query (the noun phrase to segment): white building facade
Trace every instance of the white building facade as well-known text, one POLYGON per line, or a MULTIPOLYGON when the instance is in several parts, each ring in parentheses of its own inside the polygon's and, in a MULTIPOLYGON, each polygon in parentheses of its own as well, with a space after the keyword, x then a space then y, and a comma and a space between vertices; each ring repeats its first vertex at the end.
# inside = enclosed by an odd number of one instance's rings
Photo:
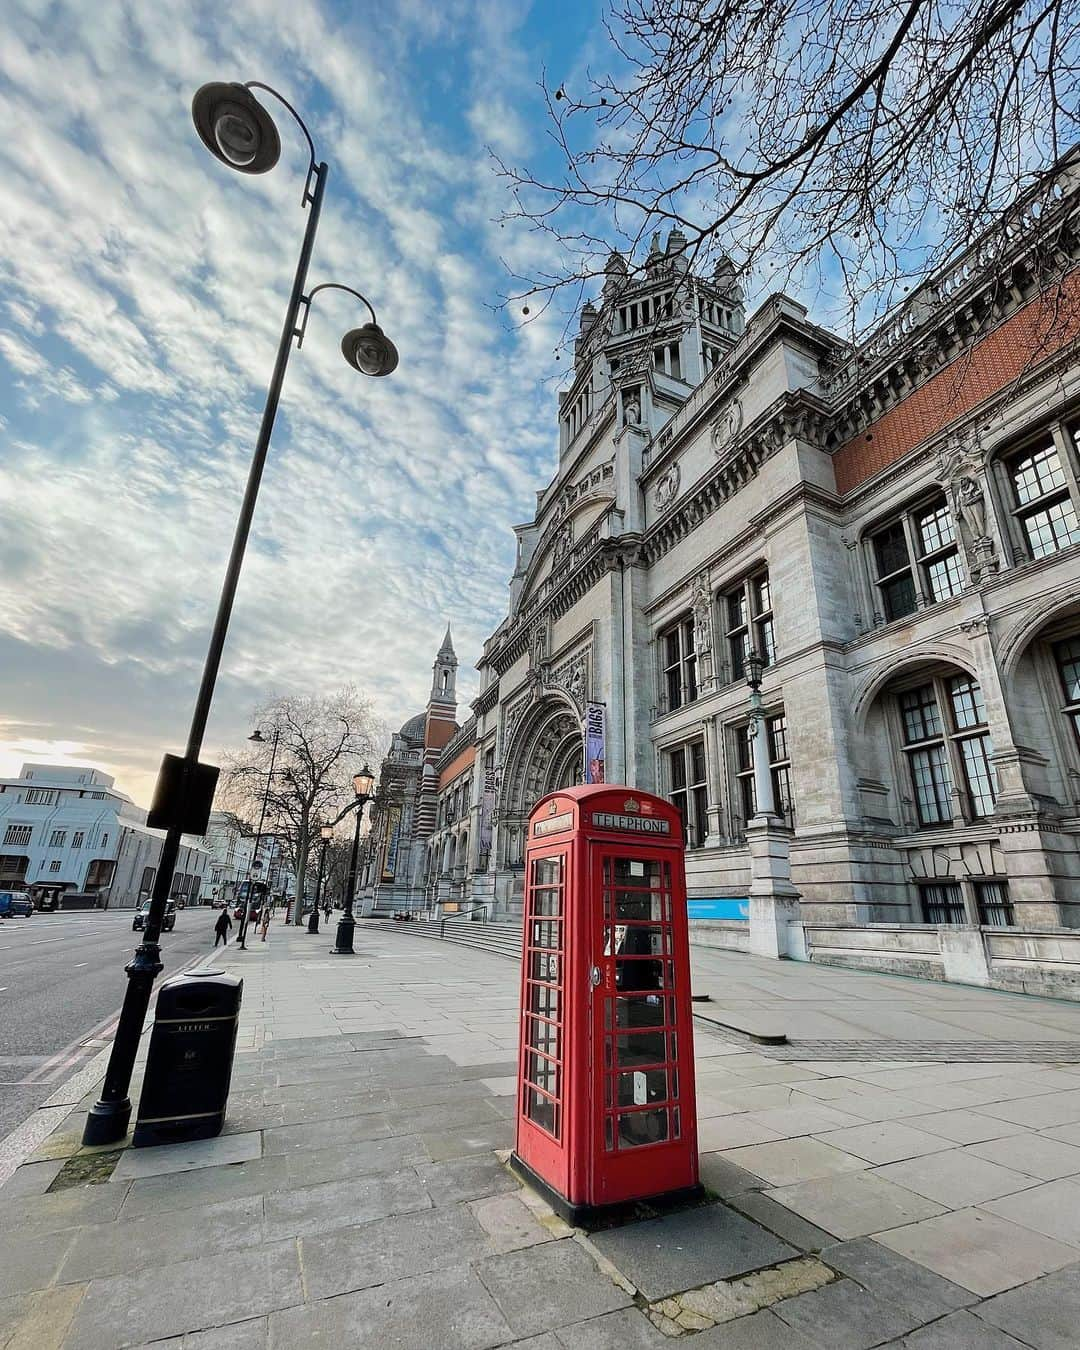
MULTIPOLYGON (((0 888, 26 889, 40 905, 62 904, 65 894, 94 897, 101 907, 132 908, 150 893, 165 833, 145 827, 146 813, 115 787, 114 778, 99 769, 24 763, 18 778, 0 779, 0 888)), ((199 840, 186 837, 180 851, 172 888, 172 896, 196 904, 209 870, 210 856, 199 840)))
MULTIPOLYGON (((507 617, 484 646, 474 716, 468 822, 451 821, 464 895, 506 914, 520 912, 524 831, 531 806, 546 792, 582 779, 585 710, 604 706, 607 779, 669 796, 686 820, 689 894, 703 906, 739 906, 752 891, 747 825, 756 812, 746 668, 750 652, 760 655, 769 771, 799 902, 791 950, 819 959, 956 979, 962 967, 978 982, 1075 994, 1080 966, 1080 340, 1080 190, 1072 169, 1012 212, 1001 230, 915 295, 857 349, 814 323, 805 308, 782 294, 770 297, 746 320, 735 272, 723 263, 709 280, 690 274, 679 234, 654 247, 638 276, 613 253, 599 305, 583 307, 572 385, 561 398, 559 468, 519 537, 507 617)), ((731 919, 698 936, 721 945, 746 946, 746 925, 731 919)), ((443 840, 413 879, 430 891, 447 869, 443 840)))

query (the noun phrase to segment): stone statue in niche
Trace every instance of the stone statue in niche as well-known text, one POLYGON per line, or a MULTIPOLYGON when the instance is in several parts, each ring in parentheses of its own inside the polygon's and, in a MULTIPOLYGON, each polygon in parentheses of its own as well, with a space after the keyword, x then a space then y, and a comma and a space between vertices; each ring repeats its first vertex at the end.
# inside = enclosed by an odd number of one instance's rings
POLYGON ((623 408, 624 420, 625 425, 639 425, 641 421, 641 407, 638 391, 632 390, 625 395, 623 408))
POLYGON ((573 543, 573 521, 568 519, 558 532, 555 540, 553 552, 553 560, 556 564, 562 561, 571 550, 573 543))
POLYGON ((958 435, 950 439, 939 453, 939 468, 971 580, 977 585, 986 577, 997 572, 999 565, 995 543, 989 531, 985 493, 982 479, 985 472, 985 459, 978 431, 974 429, 968 439, 958 435))
POLYGON ((694 627, 694 648, 697 659, 697 682, 703 692, 709 692, 714 686, 712 619, 712 594, 707 572, 703 571, 695 580, 692 595, 692 603, 694 627))

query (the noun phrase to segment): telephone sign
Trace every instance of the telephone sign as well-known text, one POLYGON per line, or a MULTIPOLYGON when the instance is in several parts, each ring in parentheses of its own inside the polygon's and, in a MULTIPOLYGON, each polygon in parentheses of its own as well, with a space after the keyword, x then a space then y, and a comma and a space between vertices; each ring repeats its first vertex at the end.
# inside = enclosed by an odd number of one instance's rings
POLYGON ((575 1222, 609 1206, 649 1197, 699 1194, 690 973, 681 817, 664 799, 617 786, 593 784, 550 794, 533 809, 527 839, 516 1144, 510 1165, 564 1216, 575 1222))

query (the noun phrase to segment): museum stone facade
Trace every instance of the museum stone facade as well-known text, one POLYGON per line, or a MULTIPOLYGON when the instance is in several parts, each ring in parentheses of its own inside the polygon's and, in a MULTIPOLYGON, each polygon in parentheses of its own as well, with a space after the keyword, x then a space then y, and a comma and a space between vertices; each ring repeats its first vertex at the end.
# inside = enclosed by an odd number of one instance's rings
MULTIPOLYGON (((634 271, 613 252, 600 297, 582 308, 572 382, 560 399, 558 469, 518 536, 508 615, 484 645, 471 718, 458 727, 436 661, 433 700, 451 733, 438 747, 403 729, 384 767, 363 896, 369 909, 451 903, 500 915, 520 913, 524 830, 531 805, 546 792, 582 779, 586 708, 603 705, 607 779, 663 794, 680 806, 687 829, 689 894, 700 900, 740 900, 750 888, 746 825, 756 810, 746 675, 750 652, 764 659, 761 685, 770 770, 808 945, 839 960, 940 973, 939 925, 976 927, 999 943, 1024 934, 1023 952, 1065 976, 1080 953, 1065 930, 1080 929, 1080 277, 1080 173, 1067 167, 947 273, 926 284, 856 348, 816 324, 802 304, 774 294, 747 316, 735 269, 723 261, 711 277, 693 275, 676 231, 634 271), (391 828, 398 829, 394 877, 382 881, 391 828)), ((737 923, 719 924, 713 940, 741 946, 737 923)))

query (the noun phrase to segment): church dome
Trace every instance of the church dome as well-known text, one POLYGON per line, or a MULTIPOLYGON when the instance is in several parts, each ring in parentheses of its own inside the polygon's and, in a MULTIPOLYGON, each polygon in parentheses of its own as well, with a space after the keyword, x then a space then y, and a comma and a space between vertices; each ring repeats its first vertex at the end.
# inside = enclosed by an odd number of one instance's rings
POLYGON ((426 717, 424 713, 419 713, 405 722, 400 729, 399 734, 406 739, 422 744, 424 739, 426 717))

